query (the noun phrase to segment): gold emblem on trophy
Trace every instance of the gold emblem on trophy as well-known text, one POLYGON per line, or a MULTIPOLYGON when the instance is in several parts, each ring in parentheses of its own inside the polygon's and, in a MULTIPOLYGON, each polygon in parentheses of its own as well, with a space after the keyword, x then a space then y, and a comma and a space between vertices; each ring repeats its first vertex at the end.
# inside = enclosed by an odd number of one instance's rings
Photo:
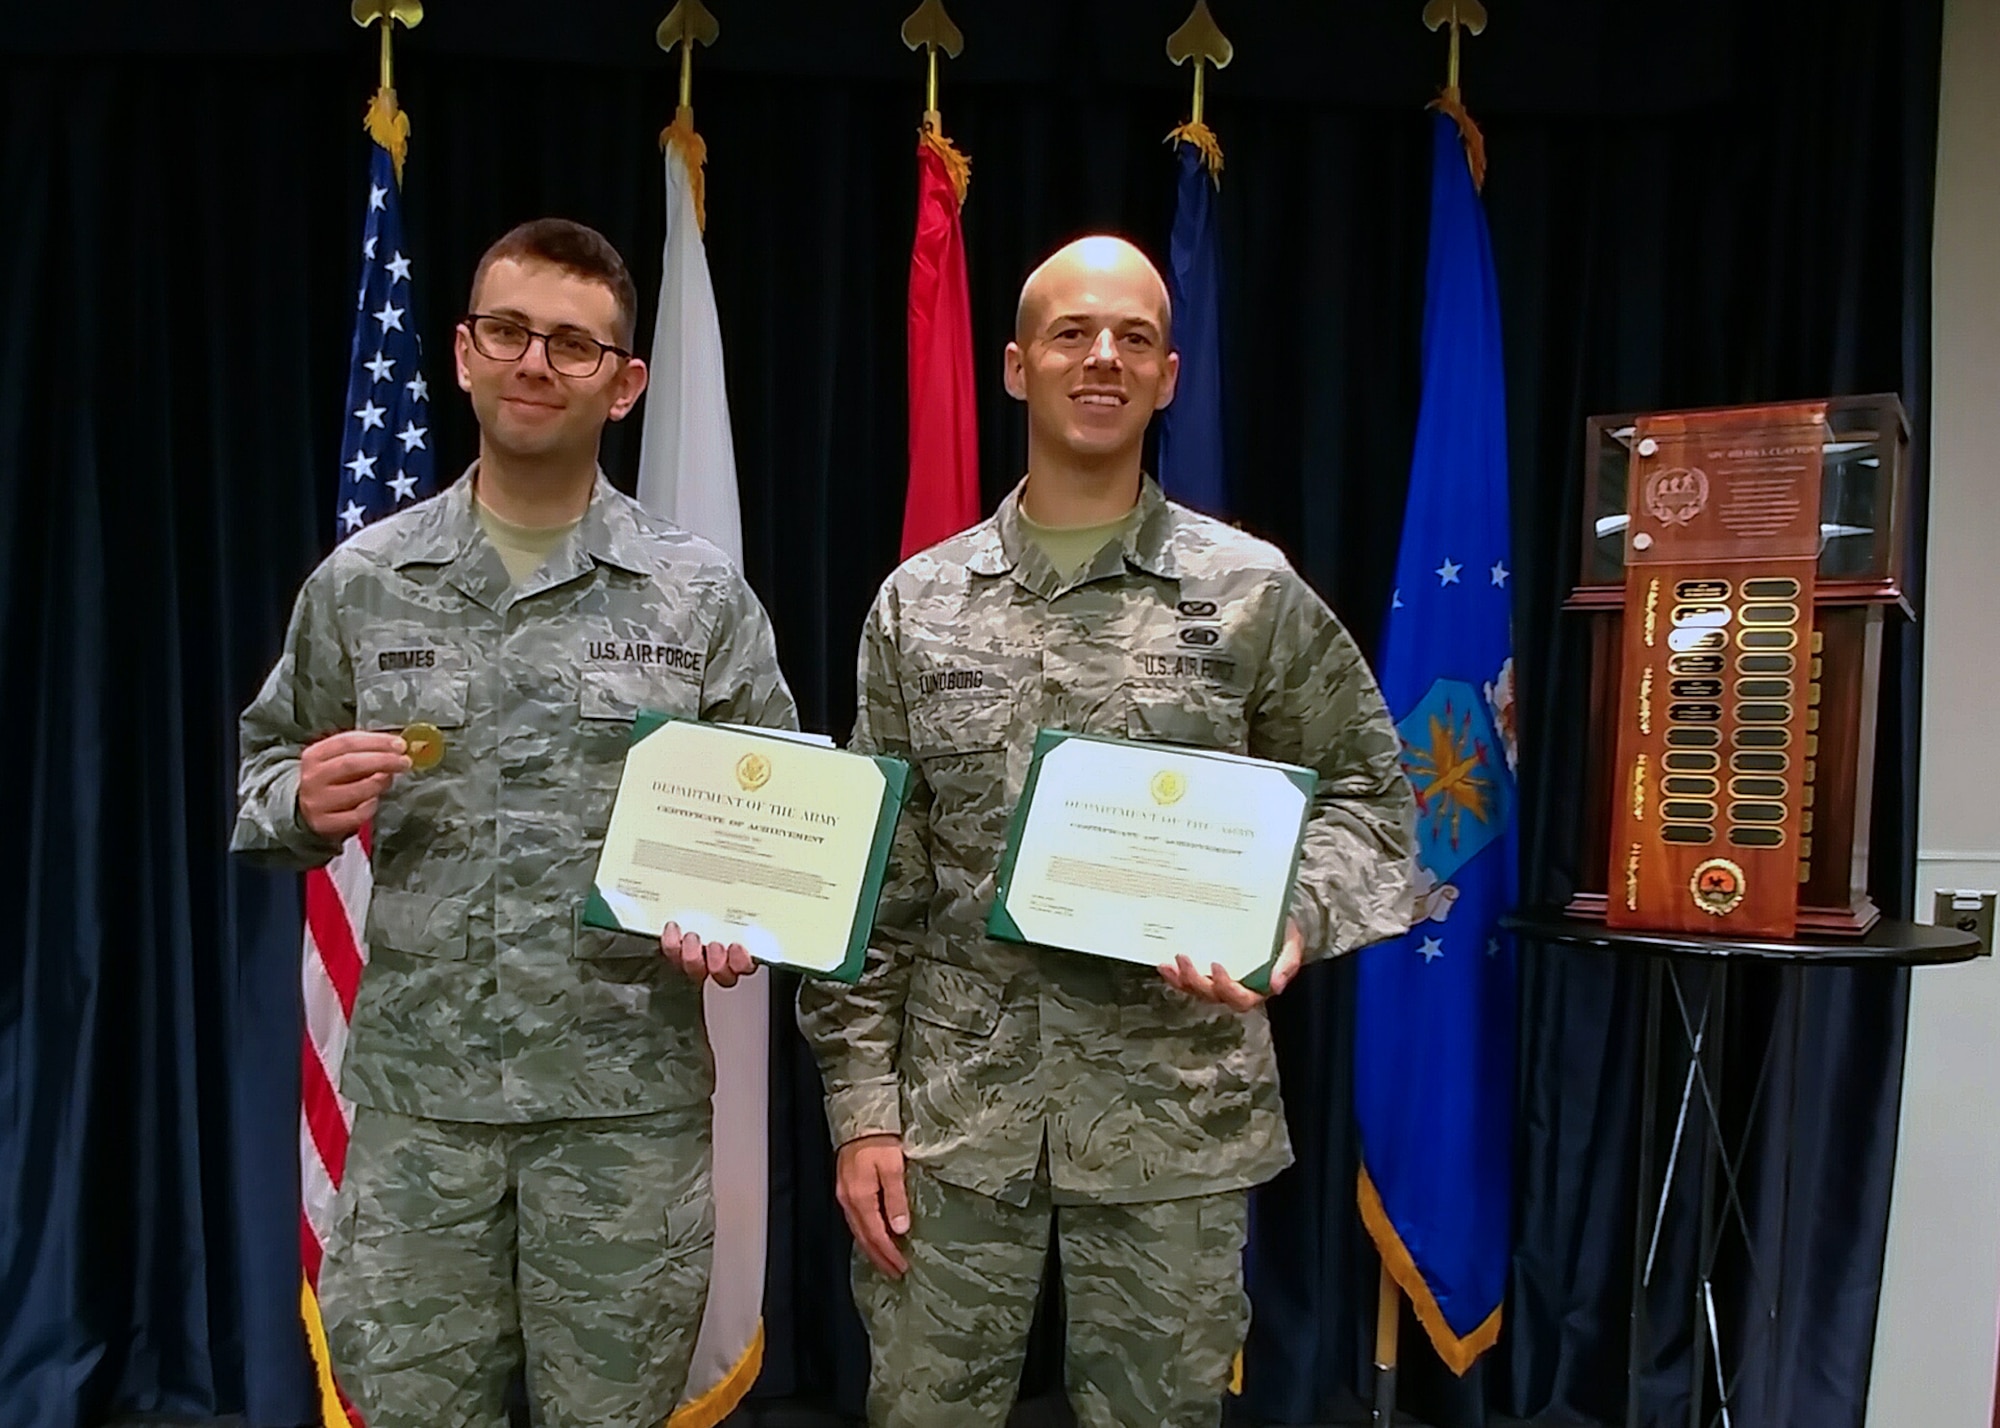
POLYGON ((735 765, 735 775, 740 786, 745 792, 756 792, 767 784, 771 776, 772 771, 769 759, 760 753, 751 752, 743 755, 735 765))
POLYGON ((1186 792, 1186 777, 1173 769, 1163 769, 1154 774, 1149 785, 1151 796, 1158 805, 1167 806, 1179 802, 1186 792))
POLYGON ((1703 911, 1716 916, 1726 915, 1740 905, 1745 895, 1746 881, 1742 868, 1734 862, 1721 858, 1711 858, 1697 865, 1690 879, 1689 888, 1695 905, 1703 911))

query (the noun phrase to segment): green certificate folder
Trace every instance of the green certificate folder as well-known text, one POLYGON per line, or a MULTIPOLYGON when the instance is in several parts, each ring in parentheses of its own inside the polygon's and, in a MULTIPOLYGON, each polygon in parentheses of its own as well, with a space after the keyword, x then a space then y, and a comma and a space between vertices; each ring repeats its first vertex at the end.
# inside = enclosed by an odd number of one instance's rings
POLYGON ((593 927, 657 937, 669 921, 709 942, 740 943, 758 960, 852 983, 862 971, 896 825, 908 789, 909 765, 898 759, 854 754, 787 732, 696 722, 642 711, 633 726, 632 739, 583 920, 593 927))
POLYGON ((1012 817, 988 925, 990 935, 1151 965, 1168 962, 1184 952, 1205 973, 1214 962, 1251 990, 1267 991, 1282 939, 1317 777, 1313 770, 1214 751, 1044 729, 1038 734, 1023 793, 1012 817))

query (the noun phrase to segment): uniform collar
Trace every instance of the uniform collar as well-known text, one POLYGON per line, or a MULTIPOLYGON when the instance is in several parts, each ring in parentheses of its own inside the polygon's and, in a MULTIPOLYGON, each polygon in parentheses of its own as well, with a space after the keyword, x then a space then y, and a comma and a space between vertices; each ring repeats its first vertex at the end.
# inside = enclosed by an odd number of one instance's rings
POLYGON ((423 514, 422 522, 401 544, 392 561, 397 569, 419 564, 445 565, 447 581, 483 606, 498 611, 512 598, 519 599, 569 582, 599 564, 642 575, 648 568, 636 521, 629 506, 599 469, 589 505, 577 526, 534 575, 515 588, 498 553, 485 536, 473 507, 477 461, 423 514))
POLYGON ((1004 498, 965 564, 973 573, 990 576, 1012 574, 1021 585, 1044 598, 1052 598, 1065 590, 1123 572, 1129 566, 1167 580, 1179 580, 1182 567, 1176 547, 1176 514, 1152 476, 1142 476, 1137 521, 1127 528, 1118 546, 1101 551, 1093 563, 1067 581, 1058 575, 1039 546, 1022 528, 1020 505, 1025 479, 1004 498))

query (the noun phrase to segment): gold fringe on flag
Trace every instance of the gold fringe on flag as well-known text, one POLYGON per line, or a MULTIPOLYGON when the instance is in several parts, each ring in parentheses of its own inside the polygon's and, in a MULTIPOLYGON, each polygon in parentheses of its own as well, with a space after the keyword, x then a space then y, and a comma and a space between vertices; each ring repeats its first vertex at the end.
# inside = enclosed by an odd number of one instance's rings
POLYGON ((374 141, 388 151, 391 156, 398 186, 401 182, 408 148, 410 129, 408 117, 398 106, 394 90, 385 86, 376 91, 366 112, 364 127, 374 141))
POLYGON ((352 1428, 333 1376, 330 1355, 320 1310, 312 1284, 302 1276, 301 1312, 306 1329, 320 1398, 322 1428, 352 1428))
POLYGON ((694 130, 691 107, 680 106, 673 122, 662 131, 659 141, 663 150, 671 146, 680 152, 688 173, 698 228, 705 233, 705 169, 706 141, 694 130))
POLYGON ((1196 120, 1177 126, 1167 137, 1166 142, 1172 144, 1181 141, 1189 142, 1198 150, 1215 186, 1219 189, 1220 177, 1224 164, 1224 156, 1218 139, 1212 130, 1203 122, 1196 120))
POLYGON ((1477 1358, 1498 1341, 1503 1311, 1497 1306, 1483 1322, 1463 1337, 1454 1332, 1394 1225, 1365 1166, 1358 1171, 1358 1201, 1364 1225, 1376 1247, 1384 1265, 1409 1302, 1442 1362, 1456 1375, 1463 1378, 1477 1358))
POLYGON ((764 1325, 760 1318, 751 1343, 746 1348, 743 1355, 724 1378, 701 1396, 676 1408, 663 1428, 717 1428, 731 1415, 747 1394, 761 1371, 766 1343, 764 1325))
POLYGON ((969 184, 970 160, 935 126, 927 121, 920 130, 921 143, 939 156, 945 165, 952 184, 958 205, 962 208, 969 184))
POLYGON ((1426 107, 1439 111, 1454 120, 1460 131, 1466 152, 1467 161, 1476 189, 1482 189, 1487 167, 1483 134, 1464 106, 1459 88, 1455 84, 1442 89, 1439 98, 1426 107))

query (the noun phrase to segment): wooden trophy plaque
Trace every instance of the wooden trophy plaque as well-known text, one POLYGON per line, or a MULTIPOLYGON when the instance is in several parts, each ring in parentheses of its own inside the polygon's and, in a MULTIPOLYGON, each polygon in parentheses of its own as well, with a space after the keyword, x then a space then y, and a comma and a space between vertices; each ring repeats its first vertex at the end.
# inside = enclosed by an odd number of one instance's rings
POLYGON ((1703 415, 1659 414, 1637 420, 1628 502, 1626 610, 1616 762, 1622 795, 1614 800, 1607 923, 1613 927, 1793 936, 1802 830, 1817 720, 1810 659, 1813 584, 1818 548, 1820 458, 1825 439, 1823 403, 1703 415))
POLYGON ((1900 584, 1908 435, 1895 397, 1872 397, 1591 419, 1584 577, 1567 606, 1589 612, 1593 625, 1586 819, 1578 892, 1568 910, 1624 928, 1744 937, 1859 936, 1879 917, 1865 887, 1881 624, 1886 609, 1908 610, 1900 584))

